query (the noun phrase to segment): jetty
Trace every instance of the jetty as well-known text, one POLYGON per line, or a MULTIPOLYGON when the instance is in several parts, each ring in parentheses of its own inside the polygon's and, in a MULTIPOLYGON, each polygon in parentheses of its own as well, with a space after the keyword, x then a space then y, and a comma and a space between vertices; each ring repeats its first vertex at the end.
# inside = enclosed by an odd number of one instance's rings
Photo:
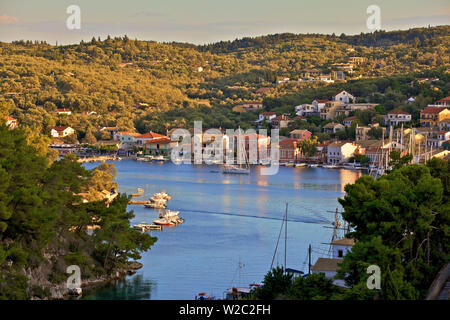
POLYGON ((140 224, 134 225, 134 228, 142 231, 143 232, 149 231, 152 230, 162 230, 162 226, 161 225, 151 224, 142 223, 140 224))
POLYGON ((131 200, 127 203, 130 205, 141 205, 150 204, 151 202, 152 201, 138 200, 131 200))

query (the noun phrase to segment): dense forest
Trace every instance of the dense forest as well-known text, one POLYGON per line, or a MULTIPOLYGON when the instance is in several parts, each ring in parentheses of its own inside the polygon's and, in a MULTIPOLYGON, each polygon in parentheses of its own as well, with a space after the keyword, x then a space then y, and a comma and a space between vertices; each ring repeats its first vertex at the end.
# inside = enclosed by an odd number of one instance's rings
MULTIPOLYGON (((360 98, 382 89, 390 89, 397 96, 399 88, 393 79, 398 75, 410 75, 397 81, 402 85, 418 76, 438 73, 445 76, 450 62, 449 48, 450 26, 442 26, 389 32, 378 32, 353 36, 306 34, 302 35, 280 34, 198 46, 187 44, 132 40, 128 36, 102 39, 96 38, 79 44, 62 46, 22 40, 11 43, 0 43, 0 103, 22 124, 47 133, 53 125, 70 125, 77 130, 79 139, 103 126, 117 126, 124 130, 153 131, 163 132, 171 128, 191 125, 194 116, 205 121, 205 126, 224 127, 249 127, 256 118, 255 114, 239 114, 232 112, 231 108, 245 101, 263 100, 267 110, 287 111, 287 101, 291 108, 318 95, 329 97, 332 91, 347 88, 360 98), (332 74, 332 63, 347 63, 353 57, 363 57, 365 62, 355 65, 354 72, 347 74, 345 81, 338 80, 332 85, 297 82, 304 70, 314 68, 325 74, 332 74), (68 108, 74 113, 67 117, 58 117, 55 113, 56 108, 68 108), (257 92, 261 88, 269 88, 269 92, 263 95, 257 92), (290 82, 279 84, 275 81, 290 78, 290 82), (391 80, 375 80, 385 78, 391 80)), ((446 94, 446 86, 443 90, 426 96, 439 98, 446 94)), ((413 94, 415 90, 406 92, 403 85, 399 94, 413 94)))
POLYGON ((113 275, 129 268, 129 260, 140 259, 140 252, 148 250, 157 239, 130 227, 130 220, 135 215, 131 212, 127 212, 128 196, 119 194, 108 206, 103 200, 95 199, 95 195, 102 190, 118 187, 114 183, 115 169, 113 165, 103 164, 91 171, 85 169, 71 157, 53 162, 46 157, 39 154, 34 145, 29 145, 22 129, 9 130, 6 126, 0 125, 0 299, 22 299, 55 297, 55 288, 59 285, 64 286, 67 280, 66 267, 72 265, 80 266, 82 281, 113 275), (88 203, 82 202, 81 192, 89 193, 93 198, 88 203), (93 225, 99 226, 88 234, 87 227, 93 225))

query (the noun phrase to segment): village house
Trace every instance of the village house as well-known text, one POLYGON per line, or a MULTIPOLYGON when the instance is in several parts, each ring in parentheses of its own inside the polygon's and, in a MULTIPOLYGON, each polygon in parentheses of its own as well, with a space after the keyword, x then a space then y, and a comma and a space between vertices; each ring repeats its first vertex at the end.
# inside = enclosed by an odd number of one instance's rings
MULTIPOLYGON (((244 145, 246 152, 246 156, 248 161, 256 160, 260 159, 260 152, 264 152, 261 149, 268 151, 265 156, 269 157, 271 137, 255 133, 241 133, 240 139, 244 139, 244 145), (255 158, 252 158, 250 151, 253 150, 257 153, 255 158), (253 146, 256 146, 256 150, 253 149, 253 146)), ((223 136, 227 139, 226 146, 224 142, 224 148, 226 149, 224 154, 229 155, 234 151, 230 149, 232 145, 236 151, 237 150, 238 140, 237 142, 238 136, 237 134, 232 134, 223 136)))
POLYGON ((298 158, 300 153, 300 149, 298 145, 298 140, 289 138, 279 142, 279 149, 280 163, 294 163, 298 158))
POLYGON ((293 121, 289 116, 285 115, 281 115, 272 119, 272 127, 275 129, 280 129, 288 127, 289 123, 293 121))
POLYGON ((10 127, 9 128, 9 129, 13 129, 17 127, 18 127, 18 120, 9 116, 6 116, 4 117, 6 126, 10 127))
POLYGON ((439 127, 440 122, 441 122, 446 119, 450 119, 450 111, 448 107, 431 107, 429 106, 420 112, 420 123, 422 127, 439 127))
POLYGON ((362 140, 354 143, 358 146, 358 153, 365 156, 370 159, 370 163, 376 165, 383 161, 386 154, 386 150, 390 147, 388 142, 383 143, 383 140, 362 140))
POLYGON ((304 104, 296 106, 295 107, 295 111, 297 115, 306 117, 315 116, 320 116, 320 113, 325 106, 327 102, 330 102, 328 100, 314 99, 311 104, 304 104))
POLYGON ((346 254, 350 252, 355 243, 353 239, 346 238, 342 238, 331 242, 332 258, 324 258, 320 257, 312 267, 311 270, 312 274, 323 273, 328 279, 332 279, 334 284, 338 286, 345 287, 345 281, 340 279, 334 279, 337 273, 339 266, 346 254))
POLYGON ((342 115, 347 117, 348 116, 352 113, 358 110, 362 111, 363 110, 370 110, 374 108, 377 104, 369 103, 350 103, 346 104, 338 105, 338 107, 334 112, 334 117, 337 117, 342 115))
POLYGON ((321 76, 322 74, 321 70, 312 68, 308 68, 306 69, 300 70, 300 77, 304 78, 317 77, 321 76))
POLYGON ((297 129, 290 132, 290 137, 291 139, 302 140, 310 139, 312 134, 310 131, 306 130, 301 130, 297 129))
POLYGON ((442 148, 445 141, 450 140, 450 131, 440 131, 433 134, 432 134, 430 138, 426 139, 427 147, 433 147, 434 149, 438 148, 442 148))
POLYGON ((345 128, 342 124, 336 123, 327 123, 323 128, 323 132, 326 133, 334 134, 338 131, 341 130, 345 130, 345 128))
POLYGON ((128 144, 128 145, 136 143, 135 142, 135 138, 141 134, 137 133, 134 133, 129 131, 126 131, 122 132, 117 132, 117 134, 116 135, 121 144, 128 144))
POLYGON ((355 101, 355 97, 346 91, 344 90, 342 90, 333 96, 333 101, 339 101, 346 104, 352 103, 355 101))
MULTIPOLYGON (((363 141, 368 139, 369 135, 368 136, 369 131, 373 128, 378 128, 379 126, 379 124, 372 124, 368 126, 359 126, 358 124, 355 130, 355 141, 363 141)), ((383 132, 383 136, 385 132, 385 128, 382 128, 383 132)))
POLYGON ((443 119, 443 120, 439 122, 439 130, 442 131, 446 131, 450 130, 450 118, 446 119, 443 119))
POLYGON ((450 96, 446 97, 437 101, 436 101, 435 105, 445 107, 450 107, 450 96))
POLYGON ((241 105, 236 106, 231 109, 235 112, 242 112, 255 111, 259 110, 263 108, 263 103, 258 101, 250 101, 252 102, 247 102, 241 105))
POLYGON ((396 126, 400 124, 410 122, 411 120, 411 114, 402 110, 393 110, 389 112, 388 111, 385 121, 386 124, 390 126, 396 126))
POLYGON ((363 64, 368 60, 364 57, 359 57, 353 56, 355 57, 349 57, 349 58, 348 62, 352 64, 359 65, 363 64))
POLYGON ((147 142, 153 140, 157 138, 167 138, 166 136, 150 131, 150 132, 143 134, 138 135, 134 137, 134 141, 136 145, 143 145, 147 142))
POLYGON ((351 123, 357 119, 357 117, 355 116, 350 116, 352 117, 348 117, 343 120, 343 124, 345 127, 349 127, 353 124, 351 123))
POLYGON ((353 71, 354 65, 350 63, 335 63, 330 66, 332 70, 337 70, 350 73, 350 74, 354 72, 353 71))
POLYGON ((264 120, 270 123, 272 119, 274 119, 276 117, 276 113, 272 112, 264 112, 260 114, 259 113, 259 117, 255 122, 256 124, 264 122, 264 120))
POLYGON ((334 101, 328 101, 326 102, 324 107, 320 112, 320 118, 323 120, 328 120, 333 119, 338 115, 336 114, 337 110, 344 104, 340 101, 336 101, 332 100, 334 101))
POLYGON ((150 155, 161 155, 165 157, 169 157, 171 154, 172 148, 176 146, 179 143, 176 141, 174 141, 167 137, 161 136, 163 137, 157 137, 151 140, 149 140, 145 142, 145 146, 144 153, 150 155))
POLYGON ((329 164, 336 165, 348 162, 349 159, 354 156, 355 152, 359 147, 351 142, 342 141, 338 142, 335 142, 327 146, 327 163, 329 164))
POLYGON ((73 128, 66 126, 56 126, 52 128, 51 132, 51 136, 57 138, 62 138, 68 136, 69 136, 75 133, 75 131, 73 128))
POLYGON ((63 108, 61 109, 56 109, 56 114, 59 115, 71 115, 72 113, 70 109, 63 108))

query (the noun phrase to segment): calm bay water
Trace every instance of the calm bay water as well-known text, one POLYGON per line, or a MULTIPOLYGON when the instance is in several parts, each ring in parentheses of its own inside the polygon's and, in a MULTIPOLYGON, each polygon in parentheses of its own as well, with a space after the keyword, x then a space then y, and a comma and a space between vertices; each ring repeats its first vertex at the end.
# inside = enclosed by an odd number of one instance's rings
MULTIPOLYGON (((324 227, 335 219, 332 212, 339 206, 337 198, 343 195, 345 184, 354 182, 362 173, 348 170, 334 170, 319 168, 302 168, 280 167, 278 174, 271 176, 260 176, 260 167, 254 166, 250 175, 227 175, 210 171, 221 169, 216 166, 181 165, 153 163, 126 160, 115 163, 120 192, 135 193, 139 187, 146 191, 138 200, 146 200, 156 192, 165 191, 174 197, 168 203, 168 209, 180 211, 180 216, 186 221, 181 225, 150 233, 159 239, 150 250, 142 255, 143 268, 125 280, 87 293, 85 299, 194 299, 195 295, 202 291, 221 299, 225 290, 234 286, 246 286, 250 283, 260 283, 270 267, 287 202, 288 208, 287 267, 306 271, 307 248, 310 243, 315 248, 327 249, 325 243, 330 241, 332 229, 324 227), (239 260, 243 266, 239 268, 239 260)), ((131 204, 128 210, 133 210, 135 215, 132 224, 150 222, 158 216, 157 211, 131 204)), ((284 265, 284 230, 275 259, 275 264, 284 265)), ((99 163, 90 163, 85 165, 89 170, 99 163)), ((313 264, 319 255, 317 249, 313 255, 313 264)))

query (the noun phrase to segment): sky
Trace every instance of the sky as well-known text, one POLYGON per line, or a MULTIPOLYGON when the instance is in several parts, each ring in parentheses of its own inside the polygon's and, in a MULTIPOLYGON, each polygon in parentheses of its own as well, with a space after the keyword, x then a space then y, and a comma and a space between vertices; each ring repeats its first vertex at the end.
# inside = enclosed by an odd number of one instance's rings
POLYGON ((202 44, 245 37, 287 32, 295 33, 356 34, 373 31, 368 29, 366 22, 370 15, 366 12, 369 5, 376 5, 380 7, 381 29, 389 31, 417 27, 443 25, 450 24, 450 0, 275 0, 82 0, 0 0, 0 41, 9 42, 16 40, 44 40, 52 44, 67 44, 78 43, 82 40, 88 41, 94 36, 103 39, 108 35, 113 37, 127 35, 130 39, 153 40, 163 42, 175 41, 202 44), (80 9, 80 29, 67 29, 66 22, 70 15, 66 12, 69 5, 77 5, 80 9))

